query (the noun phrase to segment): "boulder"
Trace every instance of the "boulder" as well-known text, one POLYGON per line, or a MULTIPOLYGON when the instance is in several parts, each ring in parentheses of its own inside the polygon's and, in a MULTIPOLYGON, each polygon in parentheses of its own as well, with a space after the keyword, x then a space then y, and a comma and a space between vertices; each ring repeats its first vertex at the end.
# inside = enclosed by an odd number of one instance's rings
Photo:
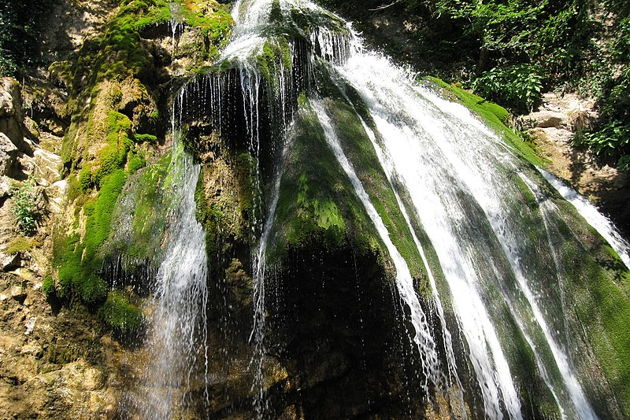
POLYGON ((24 137, 24 116, 22 108, 22 101, 19 83, 14 78, 4 77, 0 79, 0 132, 5 134, 16 147, 19 151, 29 154, 32 152, 31 147, 24 137))
POLYGON ((0 176, 0 200, 1 200, 9 196, 11 192, 12 186, 11 182, 9 177, 5 176, 0 176))
POLYGON ((566 125, 566 115, 562 113, 545 110, 540 111, 532 113, 527 117, 534 122, 536 127, 547 128, 552 127, 559 128, 566 125))
POLYGON ((0 132, 0 176, 11 175, 15 168, 18 155, 19 151, 15 145, 4 133, 0 132))

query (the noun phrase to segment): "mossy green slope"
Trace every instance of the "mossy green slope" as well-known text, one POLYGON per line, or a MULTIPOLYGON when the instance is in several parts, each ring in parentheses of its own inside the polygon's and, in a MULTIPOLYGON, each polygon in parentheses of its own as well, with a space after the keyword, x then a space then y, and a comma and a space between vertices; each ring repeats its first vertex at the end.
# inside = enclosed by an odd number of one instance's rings
POLYGON ((546 163, 544 159, 537 155, 532 145, 528 143, 516 132, 507 126, 509 116, 509 112, 504 108, 498 105, 457 86, 449 84, 435 77, 427 77, 427 80, 438 87, 444 96, 451 100, 461 103, 477 115, 492 129, 499 135, 503 137, 507 144, 511 146, 519 155, 531 163, 541 167, 545 167, 546 163))
POLYGON ((52 75, 67 87, 73 99, 68 105, 72 118, 70 127, 64 138, 62 152, 64 170, 69 186, 65 220, 59 220, 54 239, 54 265, 56 273, 48 288, 63 300, 83 302, 100 315, 104 322, 116 331, 126 333, 137 330, 140 317, 128 299, 135 300, 132 293, 111 290, 101 274, 108 257, 118 252, 140 259, 147 256, 158 235, 153 235, 164 217, 155 213, 160 209, 157 188, 165 177, 165 158, 160 160, 161 151, 157 146, 166 143, 159 116, 169 114, 164 110, 165 96, 157 86, 169 78, 162 55, 167 54, 154 39, 170 38, 171 34, 166 25, 172 19, 178 19, 193 35, 194 53, 187 52, 198 62, 212 60, 227 40, 233 23, 226 6, 211 0, 188 0, 177 2, 158 0, 123 0, 98 35, 87 40, 72 60, 51 65, 52 75), (124 247, 107 240, 112 234, 113 214, 128 178, 141 186, 134 202, 138 206, 132 210, 132 245, 124 247), (148 161, 150 167, 141 171, 148 161))
MULTIPOLYGON (((625 415, 630 415, 630 329, 625 327, 630 317, 630 272, 608 244, 569 203, 565 201, 535 171, 531 171, 531 176, 537 178, 545 192, 559 210, 562 218, 555 221, 561 240, 557 241, 562 245, 557 251, 568 281, 564 283, 562 293, 567 297, 566 306, 562 309, 564 316, 572 322, 571 328, 576 342, 582 342, 590 349, 625 415)), ((508 112, 503 108, 467 91, 434 78, 428 79, 438 86, 446 97, 460 102, 476 114, 492 129, 525 161, 543 168, 546 162, 536 154, 535 150, 514 131, 507 126, 508 112)), ((592 366, 583 351, 572 349, 579 370, 589 392, 593 398, 601 392, 599 380, 592 373, 592 366)), ((523 202, 516 202, 514 211, 519 212, 518 206, 528 206, 534 213, 543 211, 529 189, 517 175, 512 179, 522 194, 523 202)), ((532 243, 542 240, 532 236, 532 243)), ((605 402, 595 401, 596 406, 601 406, 605 402)))

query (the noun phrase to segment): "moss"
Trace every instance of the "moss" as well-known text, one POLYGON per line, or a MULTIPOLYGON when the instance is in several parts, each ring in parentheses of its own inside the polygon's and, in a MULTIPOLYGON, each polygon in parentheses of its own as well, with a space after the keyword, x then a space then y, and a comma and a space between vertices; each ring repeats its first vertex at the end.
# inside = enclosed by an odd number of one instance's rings
POLYGON ((326 142, 323 131, 314 112, 308 105, 300 108, 296 121, 289 148, 286 155, 277 204, 274 238, 267 257, 271 260, 281 259, 289 249, 295 249, 309 243, 314 237, 319 239, 324 247, 337 247, 351 243, 358 249, 362 249, 369 253, 378 253, 383 247, 361 203, 358 199, 349 181, 326 142))
POLYGON ((20 235, 15 237, 11 239, 6 248, 5 253, 11 255, 25 252, 31 250, 31 249, 40 245, 40 243, 34 238, 20 235))
POLYGON ((512 146, 516 153, 531 163, 540 167, 546 167, 547 163, 544 159, 537 155, 532 145, 524 141, 523 137, 518 134, 506 125, 509 115, 508 111, 502 107, 456 86, 448 84, 442 80, 432 77, 428 77, 427 79, 443 89, 451 99, 455 99, 480 116, 487 125, 504 138, 507 143, 512 146))
POLYGON ((146 166, 146 161, 145 154, 141 151, 129 153, 128 157, 127 166, 127 171, 131 174, 146 166))
POLYGON ((98 249, 109 235, 113 208, 125 182, 127 175, 123 170, 118 170, 103 178, 102 187, 97 197, 85 204, 84 211, 86 218, 86 228, 83 242, 78 234, 57 234, 53 248, 54 252, 53 265, 58 268, 59 283, 62 289, 60 294, 64 297, 70 298, 77 297, 89 304, 97 304, 103 301, 107 292, 107 285, 97 274, 100 269, 101 261, 97 254, 98 249))
POLYGON ((111 223, 112 213, 118 197, 126 181, 127 175, 123 170, 116 170, 115 172, 107 176, 103 179, 102 186, 97 199, 89 203, 84 207, 87 216, 86 229, 86 233, 84 239, 85 248, 88 256, 93 256, 109 234, 111 223))
POLYGON ((287 39, 282 37, 277 37, 267 41, 264 45, 261 52, 256 57, 256 62, 258 69, 263 77, 269 84, 274 91, 279 88, 278 83, 278 79, 280 64, 284 67, 285 71, 290 71, 292 67, 292 57, 289 43, 287 39))
POLYGON ((228 7, 219 4, 215 1, 185 0, 182 2, 183 8, 183 15, 186 23, 191 26, 199 28, 204 36, 207 36, 214 43, 220 43, 225 40, 229 39, 229 35, 234 22, 228 7))
POLYGON ((132 197, 133 209, 119 209, 124 212, 132 211, 131 228, 131 237, 125 238, 125 244, 117 245, 124 253, 133 259, 148 259, 152 260, 160 246, 166 221, 164 216, 168 210, 168 192, 163 188, 168 174, 168 168, 171 161, 171 154, 165 154, 160 160, 141 171, 130 183, 125 193, 132 197))
POLYGON ((535 196, 532 192, 527 184, 515 173, 513 173, 511 178, 515 185, 518 189, 521 194, 522 202, 526 204, 529 208, 536 209, 538 206, 538 202, 535 196))
POLYGON ((144 318, 140 309, 131 303, 126 295, 120 291, 112 291, 108 293, 106 300, 98 312, 99 315, 106 325, 119 334, 127 335, 131 333, 136 332, 142 327, 144 318))
POLYGON ((54 279, 51 275, 47 275, 44 279, 42 285, 42 289, 43 293, 47 296, 52 296, 56 294, 56 288, 54 279))
POLYGON ((328 108, 332 115, 336 130, 345 153, 349 159, 383 222, 387 228, 393 242, 400 253, 405 258, 413 276, 419 278, 424 276, 424 270, 420 264, 421 260, 407 224, 386 176, 381 166, 373 146, 352 106, 340 98, 329 103, 328 108))
MULTIPOLYGON (((562 219, 557 221, 560 236, 558 254, 562 256, 566 273, 566 278, 571 280, 563 287, 569 303, 564 310, 575 315, 577 324, 573 327, 577 339, 583 338, 590 346, 625 415, 630 414, 630 390, 627 385, 630 378, 630 331, 627 327, 627 323, 630 318, 630 272, 616 254, 610 252, 606 243, 584 220, 569 203, 563 200, 555 199, 555 203, 561 211, 562 219), (579 237, 579 242, 574 239, 579 237)), ((575 358, 581 363, 585 362, 578 353, 575 358)), ((586 368, 590 372, 590 366, 586 368)))
POLYGON ((133 138, 135 142, 140 143, 147 142, 153 144, 157 143, 157 136, 150 134, 134 134, 133 138))

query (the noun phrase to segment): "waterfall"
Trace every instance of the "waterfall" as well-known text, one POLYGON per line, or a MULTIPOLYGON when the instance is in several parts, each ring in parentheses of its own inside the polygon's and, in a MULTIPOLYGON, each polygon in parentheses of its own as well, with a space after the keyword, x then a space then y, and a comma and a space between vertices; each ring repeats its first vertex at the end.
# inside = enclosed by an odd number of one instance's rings
MULTIPOLYGON (((178 118, 173 110, 172 121, 173 144, 166 178, 162 186, 162 192, 166 206, 166 222, 165 249, 160 254, 161 259, 152 290, 152 296, 145 304, 148 321, 147 339, 142 355, 145 361, 139 380, 137 388, 129 391, 122 409, 130 415, 145 419, 170 419, 181 415, 193 401, 192 393, 198 393, 208 399, 207 389, 209 356, 208 351, 207 315, 208 294, 207 281, 208 267, 205 232, 196 218, 195 194, 200 173, 200 165, 193 162, 193 157, 184 149, 183 136, 177 125, 178 118)), ((183 90, 177 99, 181 100, 184 94, 183 90)))
POLYGON ((413 280, 406 262, 390 238, 389 233, 348 159, 346 158, 324 106, 320 101, 312 100, 311 104, 318 117, 324 131, 326 139, 340 165, 348 177, 350 181, 388 251, 396 269, 396 285, 400 295, 410 310, 415 334, 412 338, 418 348, 422 360, 425 380, 424 387, 425 394, 428 394, 427 381, 431 381, 432 385, 441 387, 441 369, 434 339, 427 322, 427 317, 420 304, 413 285, 413 280))
MULTIPOLYGON (((295 109, 310 108, 338 165, 352 189, 394 269, 395 290, 421 371, 420 404, 431 405, 439 394, 446 395, 452 411, 494 419, 528 419, 538 398, 545 398, 561 418, 597 419, 596 413, 576 346, 586 341, 579 322, 569 319, 570 300, 565 294, 571 262, 561 254, 561 246, 581 244, 579 235, 561 227, 568 223, 545 188, 544 177, 602 234, 628 266, 628 246, 605 218, 549 174, 527 165, 500 137, 463 106, 447 100, 381 54, 368 51, 348 23, 307 0, 237 0, 231 13, 236 23, 231 39, 219 59, 223 69, 193 79, 183 88, 177 102, 179 121, 200 116, 210 117, 213 131, 244 145, 252 160, 253 215, 252 226, 253 329, 250 334, 253 406, 256 418, 265 418, 270 411, 266 398, 264 360, 267 356, 267 250, 271 249, 282 180, 285 146, 295 109), (348 149, 331 106, 335 100, 349 106, 360 127, 362 138, 382 170, 415 252, 412 257, 401 251, 386 220, 391 218, 377 201, 348 149), (335 28, 324 25, 300 31, 300 40, 286 39, 291 63, 281 59, 264 74, 257 59, 269 45, 280 45, 271 16, 275 7, 290 24, 295 9, 319 14, 341 25, 335 28), (427 293, 421 296, 410 268, 418 266, 426 273, 427 293), (271 174, 262 172, 265 157, 273 158, 271 174), (529 395, 529 379, 538 381, 535 396, 529 395), (522 197, 532 195, 534 202, 524 206, 522 197), (523 358, 527 356, 529 372, 523 373, 523 358)), ((200 169, 184 151, 174 123, 175 143, 171 167, 174 200, 167 250, 159 270, 150 335, 152 363, 144 382, 154 390, 148 395, 144 416, 166 418, 187 401, 174 388, 207 385, 207 378, 196 377, 193 370, 208 357, 205 332, 207 262, 203 229, 195 219, 194 195, 200 169)))
POLYGON ((538 168, 539 171, 544 177, 562 196, 566 200, 573 205, 586 221, 602 235, 619 256, 626 266, 630 269, 630 244, 626 241, 608 218, 604 215, 591 203, 587 199, 565 184, 558 178, 552 174, 542 169, 538 168))
POLYGON ((552 392, 568 392, 574 406, 570 411, 581 418, 596 418, 570 368, 567 356, 552 337, 538 297, 532 292, 530 281, 535 281, 535 272, 529 272, 523 261, 524 255, 532 250, 526 248, 527 238, 519 236, 518 221, 511 216, 508 199, 515 194, 506 175, 518 168, 515 157, 507 150, 500 140, 469 113, 464 107, 445 101, 427 89, 417 85, 407 73, 396 68, 383 56, 366 51, 356 37, 352 55, 345 64, 336 66, 339 72, 359 93, 369 109, 385 151, 379 154, 392 161, 386 165, 397 170, 415 205, 416 212, 438 255, 441 267, 449 283, 456 311, 468 344, 482 390, 487 414, 500 418, 499 389, 510 417, 519 419, 521 409, 508 364, 491 318, 483 301, 485 297, 480 285, 490 280, 500 287, 501 277, 507 274, 515 278, 518 285, 517 295, 527 301, 526 307, 516 308, 515 297, 505 296, 506 302, 539 360, 538 349, 530 337, 541 330, 563 380, 563 390, 558 391, 548 382, 552 392), (485 277, 470 249, 474 240, 466 231, 467 219, 486 225, 498 241, 511 269, 509 273, 501 273, 506 269, 494 266, 485 277), (479 205, 478 215, 469 214, 462 197, 479 205), (536 323, 531 323, 523 316, 531 313, 536 323), (488 360, 488 349, 493 359, 488 360))

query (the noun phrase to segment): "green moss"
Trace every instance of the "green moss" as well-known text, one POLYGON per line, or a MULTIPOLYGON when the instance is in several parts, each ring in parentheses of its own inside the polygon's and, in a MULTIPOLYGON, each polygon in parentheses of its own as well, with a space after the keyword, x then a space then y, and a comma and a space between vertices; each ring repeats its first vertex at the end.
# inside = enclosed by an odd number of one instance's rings
POLYGON ((47 296, 52 296, 56 294, 56 291, 55 282, 52 276, 51 275, 47 275, 44 279, 42 285, 42 289, 43 293, 47 296))
POLYGON ((102 187, 97 197, 85 204, 84 209, 86 220, 85 234, 81 242, 79 235, 75 234, 68 236, 62 233, 56 235, 55 242, 53 246, 54 254, 53 263, 58 269, 59 283, 62 289, 60 295, 69 298, 77 297, 89 304, 97 304, 103 301, 107 292, 107 285, 98 275, 102 261, 97 254, 99 248, 108 236, 110 231, 112 213, 117 199, 126 180, 127 174, 122 170, 118 170, 103 178, 102 187))
POLYGON ((88 256, 94 256, 98 248, 107 238, 110 230, 112 214, 119 194, 120 194, 127 178, 127 174, 122 170, 116 170, 115 172, 107 176, 103 179, 102 186, 97 199, 87 204, 84 208, 87 216, 86 229, 84 240, 85 248, 88 256))
POLYGON ((220 42, 229 39, 229 35, 234 22, 232 17, 228 9, 217 4, 213 14, 210 17, 202 12, 196 11, 190 5, 192 1, 184 1, 184 15, 185 21, 188 25, 199 28, 204 36, 208 36, 211 41, 216 42, 220 42))
POLYGON ((156 253, 160 246, 166 223, 164 216, 168 210, 168 199, 164 199, 168 193, 163 189, 168 173, 168 168, 171 161, 171 154, 167 154, 154 164, 145 169, 134 178, 127 193, 132 195, 133 199, 132 236, 125 245, 125 253, 136 259, 151 259, 156 253))
POLYGON ((261 52, 256 57, 256 63, 259 70, 264 79, 269 83, 272 89, 278 89, 278 77, 280 65, 284 66, 285 71, 290 71, 292 67, 292 59, 290 47, 288 40, 283 37, 277 37, 267 41, 264 45, 261 52))
POLYGON ((31 237, 26 237, 21 235, 16 237, 15 237, 9 242, 5 252, 10 255, 16 254, 28 251, 35 247, 39 246, 40 244, 37 240, 31 237))
POLYGON ((138 307, 130 303, 128 297, 120 291, 112 291, 108 293, 106 300, 98 312, 100 317, 111 329, 120 334, 126 335, 137 331, 142 327, 144 318, 142 313, 138 307))
POLYGON ((593 352, 625 415, 630 414, 630 389, 627 385, 630 380, 630 330, 627 326, 630 318, 630 272, 616 254, 610 252, 607 244, 582 218, 570 204, 562 200, 553 200, 563 214, 564 222, 557 223, 562 237, 572 239, 561 241, 562 247, 558 250, 564 261, 570 283, 566 284, 565 291, 571 303, 565 310, 575 311, 578 324, 574 329, 578 332, 586 334, 586 340, 592 346, 593 352), (581 239, 579 243, 573 239, 574 235, 581 239))
POLYGON ((535 196, 530 189, 526 183, 514 172, 511 177, 511 178, 515 185, 521 193, 522 200, 529 208, 536 209, 538 206, 538 202, 535 196))
POLYGON ((443 89, 447 92, 451 99, 456 99, 472 111, 479 115, 487 125, 504 138, 507 143, 512 146, 516 153, 531 163, 540 167, 546 167, 546 161, 537 154, 532 145, 524 141, 522 137, 506 125, 509 115, 508 111, 502 107, 456 86, 448 84, 438 78, 428 77, 427 79, 443 89))
POLYGON ((147 142, 151 144, 153 144, 157 143, 157 136, 149 134, 134 134, 133 138, 134 138, 135 142, 140 143, 147 142))
POLYGON ((127 169, 130 174, 134 173, 140 169, 146 166, 146 162, 145 153, 141 152, 133 152, 128 155, 127 169))

